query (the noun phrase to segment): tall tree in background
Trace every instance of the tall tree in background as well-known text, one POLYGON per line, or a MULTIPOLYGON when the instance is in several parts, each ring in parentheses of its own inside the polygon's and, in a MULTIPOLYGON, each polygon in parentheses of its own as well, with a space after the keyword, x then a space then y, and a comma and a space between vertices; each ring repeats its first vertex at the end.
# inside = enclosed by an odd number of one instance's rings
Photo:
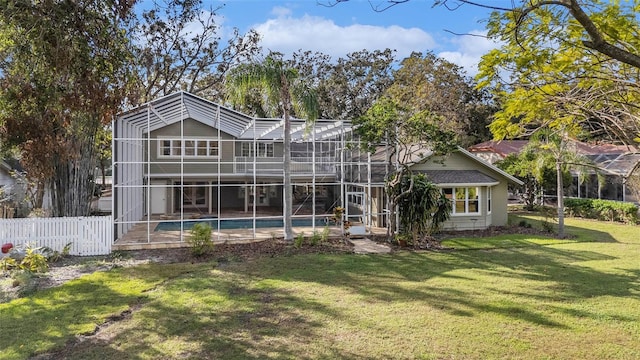
POLYGON ((224 80, 227 72, 233 64, 250 59, 258 52, 259 35, 252 30, 242 36, 236 28, 227 39, 223 39, 221 27, 216 21, 218 8, 205 9, 201 0, 164 0, 153 4, 152 8, 143 11, 136 23, 134 35, 137 39, 136 43, 138 83, 139 96, 133 102, 144 102, 182 90, 220 102, 224 100, 224 80))
POLYGON ((376 100, 380 98, 392 83, 392 67, 395 61, 394 51, 388 49, 371 51, 365 50, 350 53, 333 61, 330 56, 319 52, 303 51, 296 51, 287 63, 291 67, 297 70, 302 80, 317 87, 319 107, 319 117, 329 119, 354 119, 363 115, 376 100))
POLYGON ((254 94, 257 89, 262 94, 265 101, 265 107, 275 114, 280 114, 282 118, 284 154, 283 175, 283 198, 284 236, 285 240, 293 240, 292 221, 292 202, 291 165, 291 116, 294 111, 299 115, 304 114, 306 119, 311 122, 317 120, 318 108, 317 96, 314 89, 305 82, 300 80, 297 70, 287 66, 280 53, 270 53, 263 61, 242 64, 232 69, 227 78, 228 95, 233 104, 240 104, 244 103, 248 95, 254 94))
POLYGON ((125 29, 129 20, 131 3, 113 0, 73 1, 15 1, 1 0, 0 6, 0 127, 3 146, 14 146, 18 148, 30 176, 48 184, 51 190, 54 216, 77 216, 88 215, 93 191, 89 188, 95 167, 96 133, 105 124, 111 121, 129 91, 131 50, 125 29))
POLYGON ((492 109, 483 93, 475 89, 475 83, 469 78, 465 76, 464 70, 460 67, 431 53, 414 53, 402 61, 399 68, 393 74, 393 83, 387 90, 387 95, 414 113, 427 111, 438 115, 441 120, 439 124, 442 128, 456 133, 461 144, 465 146, 481 141, 487 140, 488 134, 486 127, 490 123, 492 109))
POLYGON ((395 60, 394 51, 387 49, 370 51, 366 50, 359 51, 348 54, 343 58, 339 58, 332 66, 329 75, 319 82, 319 99, 322 117, 333 119, 354 119, 363 115, 385 92, 393 82, 392 67, 395 60))

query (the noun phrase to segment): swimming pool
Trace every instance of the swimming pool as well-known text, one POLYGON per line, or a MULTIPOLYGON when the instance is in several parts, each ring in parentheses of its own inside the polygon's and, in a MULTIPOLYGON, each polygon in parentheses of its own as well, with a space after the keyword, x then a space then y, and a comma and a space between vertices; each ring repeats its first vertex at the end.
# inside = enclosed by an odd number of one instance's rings
MULTIPOLYGON (((252 229, 254 221, 251 219, 227 219, 223 220, 220 220, 220 229, 252 229)), ((190 230, 197 223, 208 223, 214 231, 218 229, 218 219, 200 219, 198 220, 185 220, 182 228, 185 230, 190 230)), ((255 219, 255 227, 259 228, 284 227, 283 220, 279 219, 255 219)), ((166 221, 158 224, 154 231, 181 231, 181 221, 166 221)), ((312 219, 292 219, 292 227, 311 227, 313 223, 312 219)), ((318 227, 324 227, 326 224, 326 218, 320 218, 315 220, 315 225, 318 227)))

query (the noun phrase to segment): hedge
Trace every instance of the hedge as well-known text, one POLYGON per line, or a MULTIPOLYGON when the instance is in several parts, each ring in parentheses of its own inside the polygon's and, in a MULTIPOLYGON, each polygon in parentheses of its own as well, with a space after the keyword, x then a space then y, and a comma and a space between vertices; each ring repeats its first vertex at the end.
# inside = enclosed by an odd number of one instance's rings
POLYGON ((638 206, 632 203, 609 200, 577 198, 568 198, 564 200, 565 209, 571 217, 572 216, 597 219, 601 220, 618 221, 633 224, 638 224, 638 206))

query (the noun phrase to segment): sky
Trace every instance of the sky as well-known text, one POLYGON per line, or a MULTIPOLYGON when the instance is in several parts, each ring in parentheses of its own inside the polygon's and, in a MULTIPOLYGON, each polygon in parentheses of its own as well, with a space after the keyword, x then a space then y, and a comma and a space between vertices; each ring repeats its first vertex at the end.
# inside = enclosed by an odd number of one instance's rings
MULTIPOLYGON (((335 59, 355 51, 383 49, 389 48, 396 50, 396 57, 399 61, 414 52, 423 52, 431 51, 437 55, 463 67, 470 76, 476 75, 479 58, 496 45, 482 37, 456 34, 486 34, 484 21, 489 17, 489 10, 469 5, 463 5, 453 11, 441 6, 432 7, 434 0, 414 0, 394 6, 383 11, 376 11, 371 8, 388 4, 385 0, 353 0, 330 7, 325 6, 330 0, 204 0, 205 7, 222 7, 216 12, 220 17, 219 22, 225 29, 238 28, 243 34, 253 28, 260 34, 263 48, 267 50, 278 51, 288 55, 299 49, 317 51, 330 55, 335 59)), ((509 0, 491 0, 492 6, 509 0)), ((143 0, 141 7, 150 0, 143 0)))

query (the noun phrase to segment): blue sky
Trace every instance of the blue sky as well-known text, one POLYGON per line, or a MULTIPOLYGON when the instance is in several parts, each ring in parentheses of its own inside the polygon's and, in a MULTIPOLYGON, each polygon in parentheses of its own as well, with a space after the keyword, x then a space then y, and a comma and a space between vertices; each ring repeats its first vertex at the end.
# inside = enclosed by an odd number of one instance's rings
MULTIPOLYGON (((488 19, 489 11, 475 6, 464 5, 454 11, 441 7, 432 8, 433 0, 413 0, 378 13, 372 9, 372 5, 387 3, 383 0, 354 0, 331 7, 320 6, 316 0, 230 0, 226 1, 204 0, 205 6, 224 6, 217 12, 224 28, 239 28, 243 33, 251 29, 257 30, 262 36, 262 46, 266 49, 289 54, 298 49, 320 51, 336 58, 351 52, 366 49, 370 50, 390 48, 395 49, 397 58, 402 59, 414 51, 424 52, 430 51, 465 68, 469 75, 474 75, 479 57, 495 46, 484 38, 471 36, 457 36, 447 32, 485 34, 483 19, 488 19)), ((491 4, 510 3, 510 0, 492 0, 491 4)), ((142 6, 151 0, 142 0, 142 6)))

